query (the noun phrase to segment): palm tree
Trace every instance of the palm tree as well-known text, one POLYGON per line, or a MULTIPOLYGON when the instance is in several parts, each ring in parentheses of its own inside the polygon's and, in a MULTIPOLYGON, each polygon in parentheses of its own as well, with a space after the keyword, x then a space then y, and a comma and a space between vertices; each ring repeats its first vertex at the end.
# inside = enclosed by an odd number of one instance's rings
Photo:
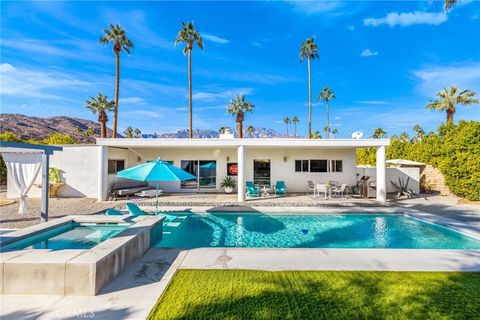
POLYGON ((247 130, 248 134, 249 134, 249 138, 252 138, 253 136, 253 132, 254 134, 255 128, 251 125, 249 125, 246 130, 247 130))
POLYGON ((443 7, 444 11, 448 11, 456 5, 457 1, 458 0, 444 0, 443 3, 443 7))
POLYGON ((107 129, 106 124, 108 121, 107 111, 115 111, 115 105, 113 101, 108 100, 107 96, 106 96, 100 92, 97 97, 92 97, 86 101, 86 108, 92 111, 92 113, 97 114, 98 112, 98 121, 101 126, 101 138, 107 138, 107 129))
POLYGON ((228 104, 227 109, 227 113, 236 116, 236 120, 238 129, 238 137, 243 139, 243 129, 244 113, 253 111, 254 105, 250 101, 246 100, 244 95, 237 95, 236 98, 232 99, 230 103, 228 104))
POLYGON ((332 133, 334 136, 335 139, 337 137, 335 136, 339 133, 338 129, 334 128, 332 131, 332 133))
POLYGON ((296 139, 297 125, 298 121, 299 123, 299 118, 296 116, 294 116, 292 120, 292 122, 294 125, 294 136, 296 139))
POLYGON ((121 26, 117 25, 110 24, 108 28, 103 31, 104 35, 98 40, 102 44, 113 43, 113 51, 115 55, 116 59, 116 69, 115 92, 115 98, 114 100, 115 104, 114 117, 112 130, 112 138, 116 138, 117 134, 118 111, 119 101, 120 68, 120 54, 122 50, 129 54, 130 54, 130 50, 134 48, 134 44, 131 40, 127 38, 125 30, 121 26))
POLYGON ((291 122, 291 119, 287 116, 285 117, 284 117, 283 121, 286 125, 286 136, 288 137, 289 135, 288 126, 291 122))
POLYGON ((128 138, 133 138, 133 128, 130 126, 126 128, 124 132, 125 137, 128 138))
POLYGON ((330 99, 335 99, 335 95, 334 92, 332 92, 328 86, 324 88, 318 97, 318 100, 322 100, 325 101, 326 105, 326 126, 327 138, 330 138, 330 132, 329 113, 329 106, 328 104, 330 99))
POLYGON ((385 138, 387 137, 387 133, 383 128, 379 127, 375 129, 373 135, 372 133, 372 138, 376 139, 385 138))
POLYGON ((141 134, 141 130, 137 128, 134 130, 135 137, 138 138, 139 138, 141 134))
POLYGON ((312 133, 311 128, 312 106, 311 82, 311 60, 319 58, 318 49, 317 45, 315 43, 315 37, 307 38, 305 42, 301 44, 300 51, 300 62, 302 62, 306 57, 308 65, 308 112, 309 116, 308 131, 309 137, 312 133))
POLYGON ((194 22, 192 21, 187 24, 183 22, 181 24, 181 29, 178 33, 175 41, 175 45, 179 43, 185 43, 185 46, 183 50, 183 54, 188 56, 188 83, 189 105, 189 138, 193 138, 192 109, 192 73, 191 68, 192 50, 195 43, 202 51, 204 45, 203 40, 200 35, 198 31, 194 29, 194 22))
POLYGON ((316 132, 313 132, 308 136, 312 139, 322 139, 322 136, 319 131, 314 131, 316 132))
POLYGON ((438 111, 446 111, 447 117, 447 123, 453 123, 453 118, 456 111, 455 106, 456 104, 467 105, 478 104, 479 100, 473 97, 477 94, 470 90, 465 90, 459 89, 452 85, 449 89, 445 88, 435 96, 441 98, 436 100, 431 100, 429 104, 425 107, 428 110, 434 109, 438 111))
POLYGON ((416 136, 416 141, 419 141, 424 138, 426 134, 424 130, 418 124, 413 127, 413 131, 415 131, 417 135, 416 136))

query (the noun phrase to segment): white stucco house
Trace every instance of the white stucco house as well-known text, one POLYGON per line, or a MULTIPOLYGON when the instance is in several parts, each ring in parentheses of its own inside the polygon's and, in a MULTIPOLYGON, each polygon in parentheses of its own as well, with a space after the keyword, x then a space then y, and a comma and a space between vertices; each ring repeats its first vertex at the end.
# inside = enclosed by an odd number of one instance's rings
MULTIPOLYGON (((377 188, 376 197, 378 201, 385 201, 387 189, 386 175, 385 148, 390 143, 389 139, 305 139, 281 138, 259 139, 237 139, 228 137, 215 139, 147 139, 136 138, 132 139, 97 139, 96 145, 63 145, 63 152, 53 155, 50 161, 51 166, 61 169, 65 186, 58 192, 61 197, 92 197, 100 200, 106 200, 114 184, 119 182, 115 172, 158 158, 168 161, 198 177, 196 181, 182 182, 161 182, 161 189, 166 192, 221 192, 220 182, 227 175, 233 176, 237 181, 238 201, 245 201, 244 186, 246 181, 253 181, 258 184, 271 185, 280 180, 284 181, 289 192, 305 192, 308 179, 316 183, 335 181, 352 186, 357 185, 358 173, 356 166, 356 149, 363 147, 377 147, 377 165, 375 171, 377 188)), ((9 182, 7 191, 9 197, 14 197, 16 192, 9 182)), ((39 190, 32 189, 29 195, 34 196, 39 190)))

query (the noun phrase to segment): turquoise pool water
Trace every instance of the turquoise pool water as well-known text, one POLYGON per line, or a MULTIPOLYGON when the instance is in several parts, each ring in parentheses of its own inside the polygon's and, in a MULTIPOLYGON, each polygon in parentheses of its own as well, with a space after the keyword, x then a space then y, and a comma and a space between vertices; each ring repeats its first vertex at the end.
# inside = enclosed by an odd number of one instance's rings
POLYGON ((2 251, 7 251, 23 249, 49 249, 53 250, 70 249, 88 249, 93 247, 105 240, 114 236, 129 227, 130 224, 89 224, 69 223, 69 224, 55 228, 51 230, 41 233, 35 236, 30 237, 5 245, 1 247, 2 251))
POLYGON ((241 247, 264 248, 401 248, 424 249, 480 249, 480 240, 466 236, 451 229, 400 214, 361 214, 321 215, 303 214, 291 215, 224 213, 214 213, 206 215, 190 215, 178 216, 175 220, 164 223, 162 237, 154 246, 159 247, 191 248, 206 247, 241 247))

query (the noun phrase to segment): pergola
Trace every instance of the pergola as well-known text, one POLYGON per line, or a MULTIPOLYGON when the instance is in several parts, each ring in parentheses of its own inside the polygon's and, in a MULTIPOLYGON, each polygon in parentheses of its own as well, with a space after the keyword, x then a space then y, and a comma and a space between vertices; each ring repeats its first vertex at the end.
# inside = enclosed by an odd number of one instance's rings
POLYGON ((0 141, 0 153, 5 154, 13 154, 18 155, 16 162, 22 164, 22 155, 31 154, 41 154, 41 170, 42 180, 41 203, 41 222, 45 222, 48 221, 48 210, 49 188, 49 156, 53 154, 56 151, 62 151, 63 147, 42 145, 0 141))

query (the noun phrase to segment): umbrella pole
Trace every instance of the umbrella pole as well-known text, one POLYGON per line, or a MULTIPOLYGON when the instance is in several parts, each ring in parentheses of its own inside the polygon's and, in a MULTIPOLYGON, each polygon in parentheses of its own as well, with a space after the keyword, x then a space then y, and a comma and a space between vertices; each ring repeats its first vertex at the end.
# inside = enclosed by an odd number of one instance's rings
POLYGON ((158 197, 159 185, 159 181, 157 181, 156 186, 156 212, 158 215, 158 197))

